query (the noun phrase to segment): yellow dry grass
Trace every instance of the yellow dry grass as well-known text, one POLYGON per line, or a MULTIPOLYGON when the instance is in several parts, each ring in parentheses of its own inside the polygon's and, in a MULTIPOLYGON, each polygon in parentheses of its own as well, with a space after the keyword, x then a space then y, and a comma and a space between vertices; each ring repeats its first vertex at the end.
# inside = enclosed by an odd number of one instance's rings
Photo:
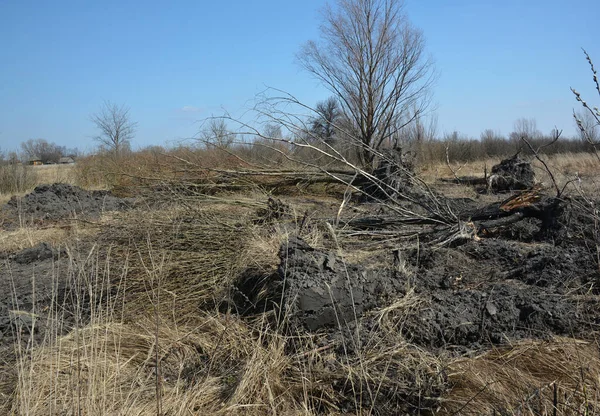
MULTIPOLYGON (((600 190, 600 161, 596 155, 591 153, 565 153, 547 156, 541 156, 554 176, 558 186, 562 189, 570 181, 567 189, 575 193, 593 194, 600 190)), ((422 167, 420 172, 423 179, 429 183, 433 183, 440 179, 452 179, 455 175, 459 177, 466 176, 483 177, 486 168, 489 176, 492 166, 500 162, 500 158, 488 159, 465 163, 437 164, 422 167)), ((553 187, 552 181, 543 164, 534 158, 530 158, 538 181, 547 187, 553 187)), ((475 197, 472 187, 459 187, 461 188, 451 187, 443 190, 450 190, 448 196, 462 196, 475 197)))
MULTIPOLYGON (((320 207, 304 201, 286 224, 275 223, 261 226, 252 223, 257 208, 265 207, 265 195, 247 195, 179 199, 175 205, 147 212, 137 211, 114 214, 98 222, 103 227, 96 244, 109 246, 95 265, 83 264, 75 274, 86 278, 113 279, 103 293, 118 295, 94 306, 91 322, 62 337, 55 334, 34 348, 20 352, 17 385, 9 406, 13 414, 39 415, 54 414, 174 415, 185 414, 244 415, 284 414, 288 415, 341 414, 339 385, 349 385, 348 398, 362 401, 369 391, 371 401, 396 394, 399 380, 407 385, 441 386, 447 374, 452 389, 440 399, 440 414, 491 414, 495 410, 504 414, 553 414, 553 385, 561 393, 556 415, 586 414, 599 412, 600 357, 597 345, 558 337, 549 342, 527 341, 480 355, 450 362, 407 343, 399 333, 405 316, 422 306, 422 300, 412 292, 379 312, 379 321, 386 333, 386 340, 366 347, 355 360, 336 356, 308 337, 301 348, 290 349, 291 337, 271 332, 265 315, 251 321, 204 307, 211 300, 217 303, 225 288, 247 267, 269 272, 278 268, 278 248, 297 228, 303 217, 299 213, 320 207)), ((15 251, 45 241, 58 245, 87 229, 23 228, 0 235, 0 251, 15 251)), ((564 155, 552 161, 568 177, 580 165, 580 175, 593 176, 593 162, 580 155, 564 155)), ((332 244, 328 229, 308 222, 302 235, 314 248, 332 244)), ((459 170, 458 175, 481 175, 484 165, 474 163, 459 170)), ((424 171, 436 177, 453 176, 444 165, 424 171)), ((372 252, 358 252, 347 255, 354 263, 367 259, 372 252)), ((356 414, 365 410, 357 404, 356 414)), ((488 168, 497 162, 486 161, 488 168)))
MULTIPOLYGON (((554 174, 569 176, 577 174, 582 177, 596 177, 600 175, 600 160, 592 153, 564 153, 547 156, 541 155, 542 159, 546 162, 554 174)), ((455 174, 459 176, 474 176, 483 177, 486 166, 489 174, 492 166, 500 162, 501 158, 489 158, 487 159, 463 163, 451 162, 450 167, 446 164, 442 163, 422 167, 421 172, 424 178, 430 180, 434 180, 438 178, 453 178, 455 174)), ((537 172, 535 173, 540 173, 544 168, 542 164, 534 158, 530 157, 537 172)))
POLYGON ((37 184, 46 184, 61 183, 76 184, 77 181, 75 168, 75 164, 57 164, 53 165, 47 165, 33 166, 33 169, 37 177, 37 184))
POLYGON ((55 227, 47 228, 25 227, 20 227, 12 231, 2 231, 0 234, 0 252, 9 253, 13 253, 28 248, 32 247, 42 242, 46 242, 54 246, 60 246, 69 239, 71 235, 68 229, 63 227, 59 228, 55 227))
POLYGON ((474 358, 465 358, 457 360, 450 364, 449 380, 452 386, 451 390, 443 397, 439 414, 444 415, 488 415, 497 414, 520 415, 585 415, 598 414, 600 410, 600 354, 597 344, 566 338, 555 338, 548 341, 523 341, 511 346, 495 349, 474 358))
POLYGON ((289 384, 284 382, 290 359, 284 353, 282 339, 262 340, 253 336, 249 328, 236 318, 211 316, 199 316, 193 326, 175 326, 170 322, 142 321, 134 324, 108 323, 88 326, 59 339, 57 343, 34 351, 27 362, 21 362, 21 376, 12 410, 16 414, 39 415, 77 413, 83 415, 109 414, 114 415, 171 415, 196 414, 233 415, 266 414, 285 411, 295 406, 289 384))

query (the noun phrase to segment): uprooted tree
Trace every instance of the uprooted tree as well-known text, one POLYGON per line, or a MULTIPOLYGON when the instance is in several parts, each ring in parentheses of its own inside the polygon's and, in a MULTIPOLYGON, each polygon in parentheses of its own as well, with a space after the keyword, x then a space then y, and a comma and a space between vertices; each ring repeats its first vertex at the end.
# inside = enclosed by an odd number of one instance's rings
POLYGON ((334 7, 328 6, 325 10, 320 42, 309 41, 297 56, 302 66, 324 84, 333 94, 339 103, 344 114, 351 122, 356 133, 350 136, 357 140, 358 154, 363 168, 370 170, 374 168, 375 152, 393 140, 397 132, 420 116, 427 109, 429 88, 433 80, 432 62, 425 56, 423 35, 421 31, 412 26, 405 14, 400 0, 337 0, 334 7), (410 110, 411 117, 405 117, 410 110))

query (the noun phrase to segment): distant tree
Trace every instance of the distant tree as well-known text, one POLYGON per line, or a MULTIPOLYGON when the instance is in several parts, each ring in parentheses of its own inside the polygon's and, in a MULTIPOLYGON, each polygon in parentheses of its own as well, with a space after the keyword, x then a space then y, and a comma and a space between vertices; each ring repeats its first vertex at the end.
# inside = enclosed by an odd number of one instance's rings
POLYGON ((200 139, 207 147, 214 146, 221 148, 228 148, 235 140, 235 134, 229 130, 224 119, 220 118, 212 118, 207 120, 200 132, 200 139))
POLYGON ((350 120, 358 135, 356 139, 362 164, 366 168, 372 168, 376 150, 385 144, 406 123, 413 122, 412 118, 399 122, 404 114, 415 108, 414 116, 421 114, 428 106, 428 92, 433 80, 432 64, 425 54, 423 33, 411 25, 403 11, 402 0, 335 0, 335 7, 327 6, 324 15, 324 21, 321 27, 321 44, 311 41, 306 44, 298 55, 299 63, 325 85, 334 95, 346 117, 350 120))
POLYGON ((27 159, 36 158, 40 158, 43 163, 57 163, 61 157, 66 156, 67 150, 64 146, 60 146, 55 143, 42 139, 30 139, 21 143, 21 149, 27 159))
POLYGON ((14 151, 12 151, 8 153, 7 158, 9 164, 14 165, 18 164, 20 161, 20 159, 18 153, 14 151))
POLYGON ((315 109, 316 116, 311 119, 310 124, 310 134, 311 138, 317 138, 329 144, 333 144, 336 137, 336 125, 342 115, 338 101, 335 97, 331 97, 326 100, 318 102, 315 109))
POLYGON ((502 134, 491 129, 486 129, 481 133, 480 138, 482 149, 485 155, 489 157, 503 156, 508 154, 512 149, 509 148, 509 145, 505 137, 501 135, 502 134))
POLYGON ((271 123, 269 123, 264 126, 263 131, 263 135, 265 138, 272 139, 282 139, 283 137, 281 126, 271 123))
POLYGON ((535 119, 531 118, 520 118, 514 122, 513 128, 513 132, 511 134, 511 139, 519 140, 523 138, 530 140, 531 139, 540 139, 543 135, 540 130, 537 129, 537 123, 535 119))
POLYGON ((98 113, 91 115, 91 120, 100 131, 100 134, 94 138, 104 148, 117 156, 121 155, 124 151, 129 150, 131 140, 135 135, 137 123, 132 121, 129 114, 130 109, 123 105, 119 106, 106 100, 98 113))

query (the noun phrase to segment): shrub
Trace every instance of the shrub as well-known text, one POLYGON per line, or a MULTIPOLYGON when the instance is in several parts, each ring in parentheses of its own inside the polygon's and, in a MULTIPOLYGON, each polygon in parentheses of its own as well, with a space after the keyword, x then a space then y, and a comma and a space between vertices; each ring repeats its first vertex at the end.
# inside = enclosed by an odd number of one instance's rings
POLYGON ((17 164, 8 164, 0 166, 0 193, 12 194, 25 192, 35 187, 37 180, 37 175, 32 166, 17 164))

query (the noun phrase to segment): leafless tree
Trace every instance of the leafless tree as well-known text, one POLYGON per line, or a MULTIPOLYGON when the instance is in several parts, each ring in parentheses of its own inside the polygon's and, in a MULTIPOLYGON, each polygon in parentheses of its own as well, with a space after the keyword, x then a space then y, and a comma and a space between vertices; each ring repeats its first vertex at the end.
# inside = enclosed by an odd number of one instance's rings
POLYGON ((218 117, 208 119, 205 124, 200 133, 200 137, 201 139, 207 147, 214 146, 224 149, 229 148, 235 140, 235 134, 229 130, 224 119, 218 117))
POLYGON ((130 109, 123 105, 120 106, 105 100, 100 111, 91 116, 91 120, 100 131, 100 134, 94 138, 104 148, 118 156, 122 154, 125 150, 129 149, 131 139, 135 136, 137 123, 132 121, 129 114, 130 109))
POLYGON ((434 80, 433 66, 430 59, 425 56, 423 35, 421 31, 413 27, 404 13, 402 0, 336 0, 335 8, 330 5, 325 9, 320 42, 309 41, 297 56, 300 64, 326 86, 339 102, 345 114, 354 124, 359 136, 357 137, 361 161, 365 167, 372 165, 377 150, 406 123, 412 122, 413 117, 400 124, 401 115, 413 108, 419 109, 411 115, 415 117, 424 112, 429 102, 428 97, 429 88, 434 80))
POLYGON ((270 139, 279 140, 283 138, 283 135, 282 130, 280 125, 272 123, 267 123, 263 128, 263 136, 270 139))
POLYGON ((520 118, 514 122, 513 133, 510 135, 516 137, 520 141, 522 137, 524 137, 529 140, 532 139, 538 139, 544 135, 537 129, 537 121, 533 118, 520 118))
POLYGON ((39 158, 44 163, 57 163, 61 157, 67 155, 69 151, 64 146, 60 146, 55 143, 49 142, 44 139, 30 139, 20 144, 22 151, 27 158, 39 158))

